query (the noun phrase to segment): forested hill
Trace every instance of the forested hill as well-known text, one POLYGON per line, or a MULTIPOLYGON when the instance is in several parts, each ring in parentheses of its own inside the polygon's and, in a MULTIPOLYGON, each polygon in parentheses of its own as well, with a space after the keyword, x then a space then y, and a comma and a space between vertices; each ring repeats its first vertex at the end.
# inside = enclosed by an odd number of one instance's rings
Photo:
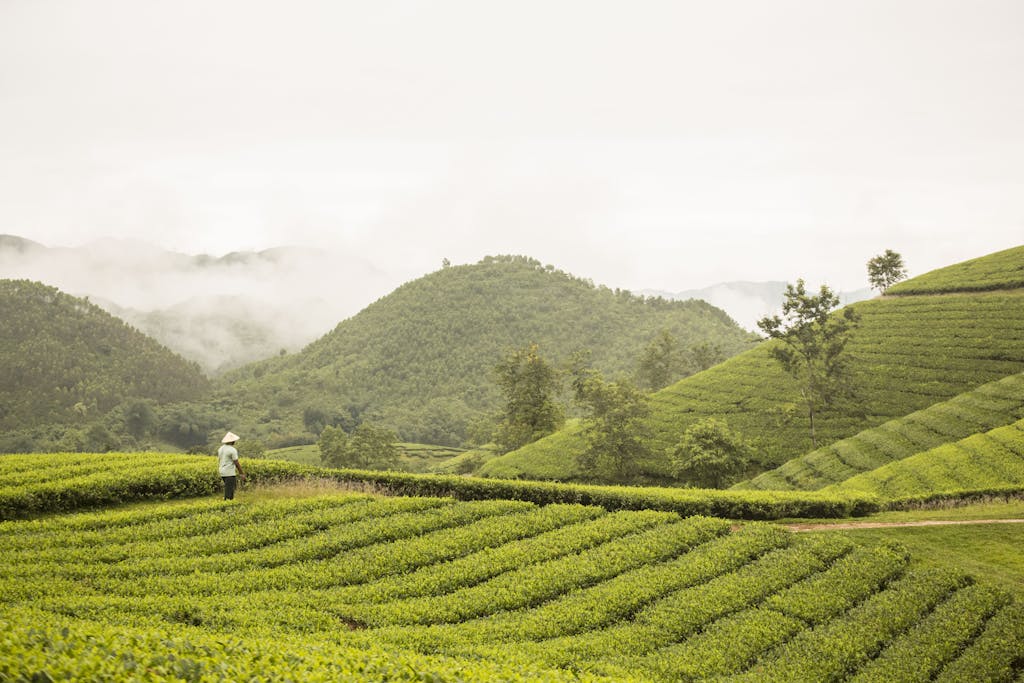
POLYGON ((194 399, 209 391, 209 384, 196 364, 187 361, 86 300, 70 296, 38 282, 0 279, 0 431, 19 430, 34 426, 59 423, 83 423, 104 414, 129 399, 149 399, 159 404, 194 399))
POLYGON ((216 404, 244 417, 242 427, 272 441, 278 436, 317 430, 317 422, 369 418, 394 428, 403 439, 448 445, 463 441, 469 421, 500 406, 492 369, 509 350, 537 342, 541 354, 554 365, 566 361, 575 350, 590 349, 594 366, 611 376, 634 373, 642 350, 663 330, 668 330, 683 349, 704 343, 719 346, 724 357, 748 348, 753 338, 720 310, 700 301, 673 302, 634 296, 628 292, 600 287, 525 257, 489 257, 476 264, 447 267, 399 287, 300 352, 247 366, 224 377, 216 404))

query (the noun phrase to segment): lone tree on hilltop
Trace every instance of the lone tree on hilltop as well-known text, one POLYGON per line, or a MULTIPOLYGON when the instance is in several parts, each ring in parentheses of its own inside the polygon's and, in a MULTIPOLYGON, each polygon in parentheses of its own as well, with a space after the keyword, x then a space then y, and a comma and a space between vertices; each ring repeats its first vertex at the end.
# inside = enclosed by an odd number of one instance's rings
POLYGON ((907 276, 907 271, 901 255, 887 248, 884 253, 869 260, 867 266, 869 281, 872 288, 876 289, 883 294, 887 289, 907 276))
POLYGON ((563 412, 553 399, 560 387, 559 373, 541 357, 537 343, 524 348, 511 351, 497 364, 494 370, 498 384, 505 397, 505 403, 494 438, 501 453, 512 451, 555 431, 563 422, 563 412))
POLYGON ((824 284, 817 295, 808 294, 803 279, 797 279, 797 285, 787 284, 783 306, 783 316, 766 316, 757 322, 758 327, 770 338, 782 343, 770 347, 770 353, 800 385, 802 398, 807 411, 812 446, 816 449, 815 418, 822 408, 832 403, 834 399, 848 392, 848 370, 844 350, 852 330, 859 321, 859 315, 849 306, 839 314, 831 316, 831 312, 839 303, 838 297, 824 284))

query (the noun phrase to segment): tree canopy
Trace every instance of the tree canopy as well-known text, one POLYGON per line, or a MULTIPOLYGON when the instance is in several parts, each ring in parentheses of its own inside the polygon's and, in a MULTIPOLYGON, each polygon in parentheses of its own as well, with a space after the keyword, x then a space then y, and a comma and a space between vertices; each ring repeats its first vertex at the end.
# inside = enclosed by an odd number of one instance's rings
POLYGON ((896 283, 906 278, 907 271, 901 255, 887 248, 884 253, 871 259, 867 263, 869 282, 872 288, 884 292, 896 283))
POLYGON ((808 416, 810 437, 813 446, 817 447, 815 419, 819 412, 849 388, 845 383, 847 360, 843 352, 859 317, 853 308, 847 307, 835 316, 831 312, 839 303, 839 299, 828 286, 822 285, 817 295, 809 294, 802 278, 794 285, 788 283, 783 304, 783 316, 767 316, 758 321, 758 327, 770 338, 781 342, 769 348, 772 357, 779 362, 785 371, 797 379, 801 388, 801 397, 808 416))

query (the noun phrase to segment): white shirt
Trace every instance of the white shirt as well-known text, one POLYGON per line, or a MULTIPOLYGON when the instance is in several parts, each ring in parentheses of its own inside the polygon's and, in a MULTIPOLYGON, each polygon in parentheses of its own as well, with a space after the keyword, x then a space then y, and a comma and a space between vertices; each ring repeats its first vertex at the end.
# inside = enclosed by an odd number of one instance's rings
POLYGON ((237 472, 236 463, 239 457, 237 450, 231 445, 225 444, 220 447, 218 451, 219 467, 220 476, 236 476, 237 472))

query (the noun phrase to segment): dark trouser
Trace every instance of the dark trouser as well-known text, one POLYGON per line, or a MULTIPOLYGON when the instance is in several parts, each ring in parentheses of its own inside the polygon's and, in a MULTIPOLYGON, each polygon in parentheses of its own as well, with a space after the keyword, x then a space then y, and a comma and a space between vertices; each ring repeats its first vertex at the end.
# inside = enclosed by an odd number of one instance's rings
POLYGON ((237 476, 221 476, 224 483, 224 500, 233 500, 236 484, 237 476))

